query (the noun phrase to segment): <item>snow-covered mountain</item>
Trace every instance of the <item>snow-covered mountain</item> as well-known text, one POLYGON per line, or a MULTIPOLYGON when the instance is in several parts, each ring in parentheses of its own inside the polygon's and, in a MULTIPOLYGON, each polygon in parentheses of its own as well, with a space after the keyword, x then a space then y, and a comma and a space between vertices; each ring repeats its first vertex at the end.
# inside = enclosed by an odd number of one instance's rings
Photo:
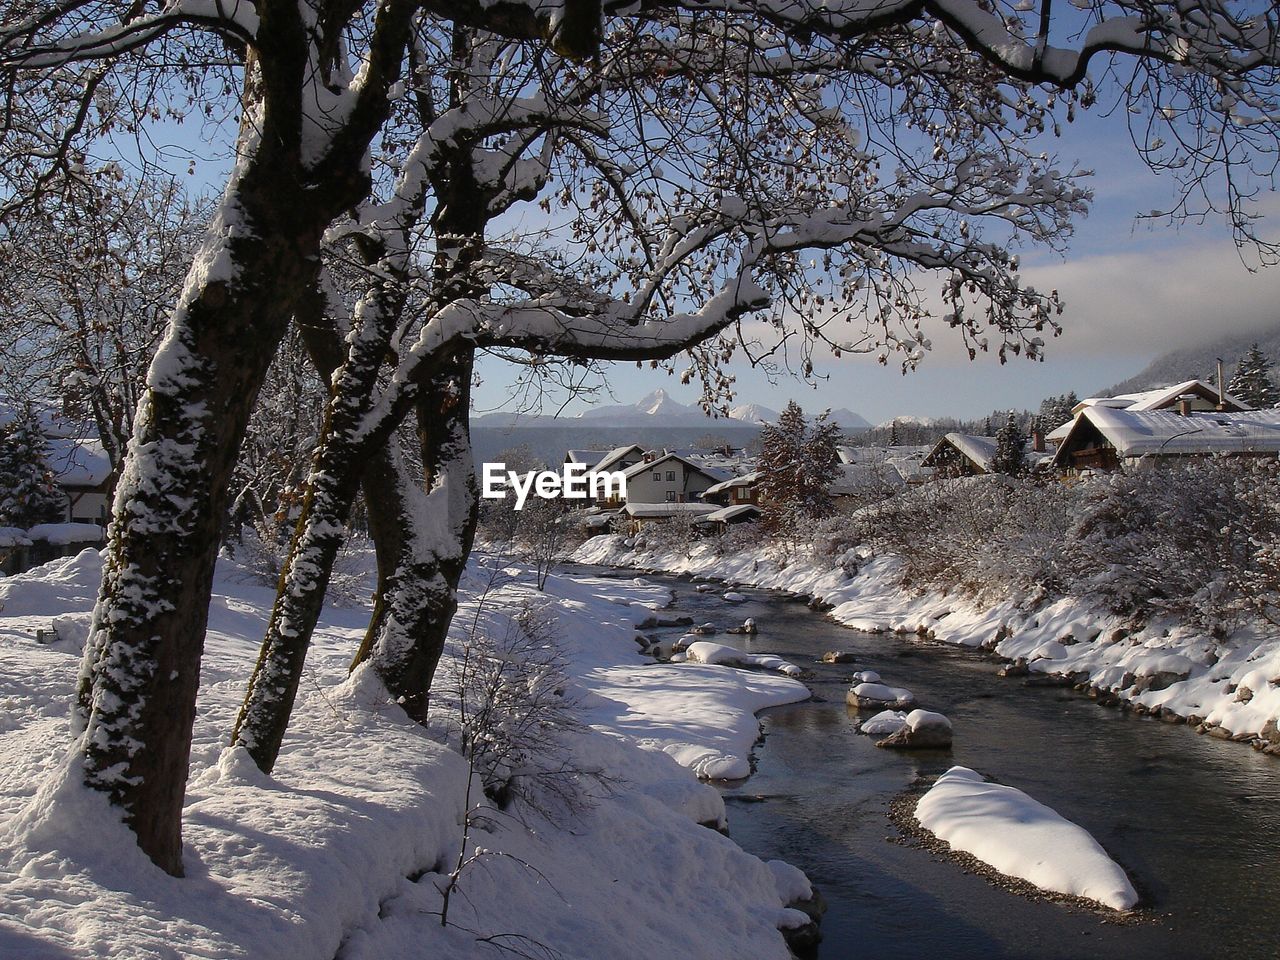
POLYGON ((749 403, 733 407, 728 412, 729 418, 751 424, 775 423, 779 415, 777 411, 755 403, 749 403))
POLYGON ((594 425, 624 426, 629 425, 650 425, 656 422, 669 426, 697 426, 709 424, 711 420, 696 406, 683 404, 671 397, 665 390, 657 389, 633 404, 625 405, 608 405, 593 407, 583 412, 575 420, 589 421, 594 425))
MULTIPOLYGON (((777 411, 756 403, 741 404, 730 409, 727 418, 710 418, 697 405, 680 403, 663 389, 656 389, 633 404, 609 404, 590 407, 576 416, 556 418, 540 415, 517 415, 501 411, 472 417, 474 427, 552 426, 562 429, 577 427, 703 427, 708 428, 737 426, 746 427, 775 422, 779 415, 777 411)), ((831 420, 847 431, 869 430, 870 424, 863 417, 845 408, 831 411, 831 420)))
POLYGON ((871 429, 871 424, 864 417, 846 408, 838 408, 831 411, 829 419, 846 431, 861 431, 871 429))

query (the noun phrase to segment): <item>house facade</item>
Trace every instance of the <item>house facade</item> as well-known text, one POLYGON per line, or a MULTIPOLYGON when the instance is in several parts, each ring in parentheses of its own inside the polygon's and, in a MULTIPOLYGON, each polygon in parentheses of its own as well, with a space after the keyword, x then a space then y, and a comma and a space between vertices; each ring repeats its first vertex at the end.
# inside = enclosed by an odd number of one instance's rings
POLYGON ((704 492, 724 479, 678 454, 669 453, 661 455, 647 454, 644 459, 625 470, 628 504, 651 504, 700 502, 704 492))
POLYGON ((1252 410, 1236 412, 1195 412, 1179 413, 1166 410, 1135 410, 1096 406, 1080 411, 1055 455, 1054 465, 1067 472, 1106 471, 1121 469, 1140 469, 1177 458, 1215 456, 1280 456, 1280 410, 1252 410))

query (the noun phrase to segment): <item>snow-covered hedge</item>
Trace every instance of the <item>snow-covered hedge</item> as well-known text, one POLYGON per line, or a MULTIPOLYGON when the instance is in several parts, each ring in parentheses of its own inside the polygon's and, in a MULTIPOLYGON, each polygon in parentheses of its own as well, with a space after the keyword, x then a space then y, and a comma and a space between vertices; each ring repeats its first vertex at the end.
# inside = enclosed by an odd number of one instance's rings
POLYGON ((1090 598, 1116 613, 1144 621, 1163 614, 1219 634, 1242 616, 1280 614, 1280 466, 1274 460, 1194 460, 1153 470, 1116 474, 1074 484, 1049 483, 993 476, 927 484, 855 517, 848 532, 850 546, 856 542, 903 558, 905 582, 920 588, 958 590, 981 600, 1014 599, 1027 604, 1058 597, 1090 598))

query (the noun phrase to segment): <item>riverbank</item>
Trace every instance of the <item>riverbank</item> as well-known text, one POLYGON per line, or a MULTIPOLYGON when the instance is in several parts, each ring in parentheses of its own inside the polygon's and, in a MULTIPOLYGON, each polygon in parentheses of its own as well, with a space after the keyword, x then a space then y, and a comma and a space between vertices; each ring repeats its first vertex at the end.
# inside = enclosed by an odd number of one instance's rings
POLYGON ((1183 722, 1208 735, 1239 741, 1271 754, 1280 754, 1280 628, 1251 623, 1220 639, 1177 623, 1153 620, 1140 628, 1078 599, 1066 598, 1025 609, 1010 601, 983 606, 965 598, 927 590, 913 591, 903 584, 900 565, 888 557, 860 559, 849 554, 826 562, 807 556, 802 549, 786 551, 765 544, 720 556, 712 542, 695 542, 679 547, 647 548, 621 536, 608 535, 591 538, 572 556, 575 561, 707 578, 808 596, 844 626, 864 631, 913 634, 946 643, 982 648, 1008 662, 1007 675, 1025 677, 1026 682, 1074 686, 1105 703, 1174 722, 1183 722))
POLYGON ((780 929, 806 925, 810 918, 786 906, 809 891, 798 870, 752 857, 721 833, 726 811, 719 792, 694 778, 742 772, 759 731, 755 711, 808 697, 808 689, 788 678, 712 666, 661 666, 638 657, 634 628, 670 601, 670 590, 642 582, 554 575, 540 594, 529 570, 476 556, 464 580, 461 603, 435 689, 431 730, 412 725, 367 671, 348 678, 346 666, 368 620, 368 608, 327 607, 316 637, 295 716, 274 774, 264 777, 242 752, 224 747, 274 594, 233 562, 220 562, 211 613, 184 821, 186 879, 165 876, 139 853, 113 811, 75 777, 68 715, 102 560, 88 551, 0 583, 0 956, 68 960, 102 956, 374 960, 431 956, 490 958, 496 953, 577 958, 664 956, 789 958, 780 929), (468 688, 463 665, 507 663, 503 647, 531 630, 543 658, 530 688, 568 708, 543 714, 541 729, 497 758, 460 751, 458 702, 468 688), (517 799, 504 808, 479 789, 492 775, 522 781, 517 799), (443 896, 461 856, 447 919, 442 926, 443 896))

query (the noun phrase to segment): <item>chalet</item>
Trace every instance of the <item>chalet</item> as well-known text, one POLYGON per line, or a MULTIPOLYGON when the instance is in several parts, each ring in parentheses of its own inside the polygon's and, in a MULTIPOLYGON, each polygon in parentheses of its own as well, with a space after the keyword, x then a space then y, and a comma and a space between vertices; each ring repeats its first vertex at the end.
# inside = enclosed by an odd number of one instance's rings
POLYGON ((1077 403, 1071 412, 1078 415, 1081 411, 1093 407, 1103 407, 1136 411, 1153 411, 1178 409, 1190 412, 1243 412, 1252 409, 1247 403, 1199 379, 1143 392, 1120 395, 1108 398, 1087 398, 1077 403))
POLYGON ((637 444, 617 447, 604 454, 592 467, 593 472, 624 471, 628 468, 643 461, 648 456, 652 456, 652 452, 647 454, 644 448, 637 444))
POLYGON ((1231 412, 1184 412, 1095 406, 1084 409, 1078 414, 1055 456, 1054 464, 1061 469, 1071 471, 1134 469, 1178 457, 1222 455, 1275 457, 1280 454, 1280 409, 1231 412))
POLYGON ((627 504, 683 503, 697 501, 706 490, 722 481, 724 477, 705 468, 678 454, 668 453, 662 455, 646 454, 642 460, 623 471, 627 481, 627 504))
POLYGON ((756 471, 714 484, 702 492, 703 502, 716 503, 728 507, 747 504, 759 505, 759 488, 763 475, 763 471, 756 471))
POLYGON ((957 433, 947 433, 922 461, 922 466, 931 467, 941 474, 949 476, 968 476, 991 473, 991 464, 996 452, 996 439, 991 437, 968 435, 957 433))

